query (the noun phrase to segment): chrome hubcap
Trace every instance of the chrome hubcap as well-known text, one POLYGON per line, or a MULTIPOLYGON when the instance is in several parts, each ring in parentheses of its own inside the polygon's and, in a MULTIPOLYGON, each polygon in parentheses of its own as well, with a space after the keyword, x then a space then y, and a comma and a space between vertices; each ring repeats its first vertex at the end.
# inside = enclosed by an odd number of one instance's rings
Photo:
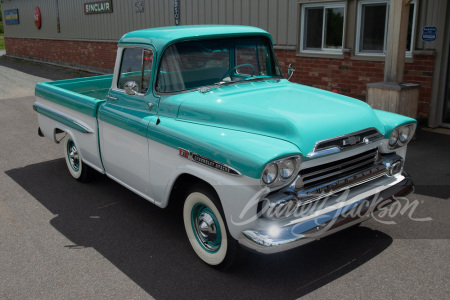
POLYGON ((204 249, 209 252, 213 253, 218 251, 221 245, 221 235, 220 226, 218 222, 216 217, 209 207, 203 204, 196 204, 192 210, 191 220, 195 235, 197 240, 204 249))
POLYGON ((216 226, 213 219, 210 214, 206 213, 202 213, 199 218, 198 225, 201 237, 206 241, 211 242, 211 241, 215 241, 217 237, 216 226))
POLYGON ((68 149, 67 149, 69 161, 71 166, 74 171, 78 171, 79 169, 80 159, 78 151, 73 141, 70 141, 68 144, 68 149))

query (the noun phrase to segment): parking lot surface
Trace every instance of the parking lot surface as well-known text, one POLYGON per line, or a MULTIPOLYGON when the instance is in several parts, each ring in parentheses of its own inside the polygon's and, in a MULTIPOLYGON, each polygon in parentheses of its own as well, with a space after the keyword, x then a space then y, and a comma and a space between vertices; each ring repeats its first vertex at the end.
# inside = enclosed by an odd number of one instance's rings
POLYGON ((327 238, 281 254, 266 256, 249 253, 240 267, 229 272, 219 272, 203 264, 192 251, 185 235, 180 213, 174 210, 161 210, 104 176, 97 176, 92 183, 82 184, 73 180, 67 171, 61 146, 37 135, 37 115, 32 109, 35 82, 94 75, 89 73, 19 60, 2 56, 0 63, 0 299, 149 299, 210 299, 214 298, 251 299, 295 298, 316 299, 332 298, 347 299, 448 299, 450 286, 450 135, 418 130, 417 137, 409 146, 405 169, 412 175, 416 185, 416 192, 408 197, 400 212, 392 211, 393 218, 382 216, 327 238))

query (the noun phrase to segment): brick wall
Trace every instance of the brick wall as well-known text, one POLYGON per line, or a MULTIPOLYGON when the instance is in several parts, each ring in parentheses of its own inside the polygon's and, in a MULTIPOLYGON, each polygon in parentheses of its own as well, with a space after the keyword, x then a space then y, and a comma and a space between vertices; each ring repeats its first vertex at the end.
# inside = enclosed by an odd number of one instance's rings
MULTIPOLYGON (((327 90, 335 90, 339 93, 365 101, 366 99, 366 83, 381 82, 384 78, 384 61, 372 61, 352 60, 350 54, 346 53, 343 59, 302 57, 296 55, 296 51, 290 50, 275 50, 283 70, 287 71, 287 66, 292 63, 296 71, 291 81, 300 83, 327 90)), ((117 44, 110 42, 69 41, 11 38, 6 37, 5 41, 7 53, 32 58, 36 58, 53 62, 64 62, 74 65, 99 68, 105 70, 113 70, 115 62, 117 44)), ((433 56, 415 56, 412 63, 405 63, 404 82, 420 84, 418 118, 427 118, 429 113, 429 105, 431 97, 431 92, 434 58, 433 56)))
POLYGON ((70 41, 58 40, 29 39, 19 38, 13 38, 5 37, 5 44, 7 53, 28 58, 37 58, 41 60, 52 62, 64 62, 76 66, 89 66, 100 69, 106 69, 113 70, 115 62, 117 47, 117 43, 107 42, 70 41))
MULTIPOLYGON (((372 61, 352 60, 349 52, 345 54, 344 59, 302 57, 296 55, 296 51, 288 50, 275 50, 276 53, 283 70, 286 71, 289 64, 293 64, 295 71, 291 81, 327 90, 335 90, 339 93, 365 101, 367 90, 367 83, 381 82, 384 81, 384 61, 372 61)), ((414 63, 405 63, 405 72, 404 81, 410 83, 415 83, 420 84, 418 118, 428 118, 429 106, 431 96, 432 76, 434 60, 434 56, 414 56, 414 63)))

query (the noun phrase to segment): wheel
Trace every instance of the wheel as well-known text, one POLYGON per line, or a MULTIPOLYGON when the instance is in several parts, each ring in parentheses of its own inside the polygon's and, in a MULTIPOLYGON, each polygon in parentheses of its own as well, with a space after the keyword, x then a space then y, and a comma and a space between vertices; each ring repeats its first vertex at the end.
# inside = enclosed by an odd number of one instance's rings
POLYGON ((91 179, 92 171, 90 167, 83 163, 77 147, 70 136, 65 138, 64 149, 64 155, 68 169, 73 178, 81 182, 87 182, 91 179))
POLYGON ((189 191, 185 200, 183 211, 184 226, 191 245, 198 257, 211 266, 223 270, 231 268, 237 261, 241 249, 236 240, 230 235, 226 225, 222 208, 216 195, 209 187, 202 185, 194 187, 189 191))

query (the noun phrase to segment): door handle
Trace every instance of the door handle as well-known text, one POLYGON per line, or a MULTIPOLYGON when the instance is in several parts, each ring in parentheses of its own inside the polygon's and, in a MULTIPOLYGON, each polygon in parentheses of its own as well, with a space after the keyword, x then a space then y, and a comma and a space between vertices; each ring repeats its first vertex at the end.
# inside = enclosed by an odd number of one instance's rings
POLYGON ((118 98, 110 96, 111 95, 107 95, 106 98, 110 100, 114 100, 114 101, 118 100, 118 98))

